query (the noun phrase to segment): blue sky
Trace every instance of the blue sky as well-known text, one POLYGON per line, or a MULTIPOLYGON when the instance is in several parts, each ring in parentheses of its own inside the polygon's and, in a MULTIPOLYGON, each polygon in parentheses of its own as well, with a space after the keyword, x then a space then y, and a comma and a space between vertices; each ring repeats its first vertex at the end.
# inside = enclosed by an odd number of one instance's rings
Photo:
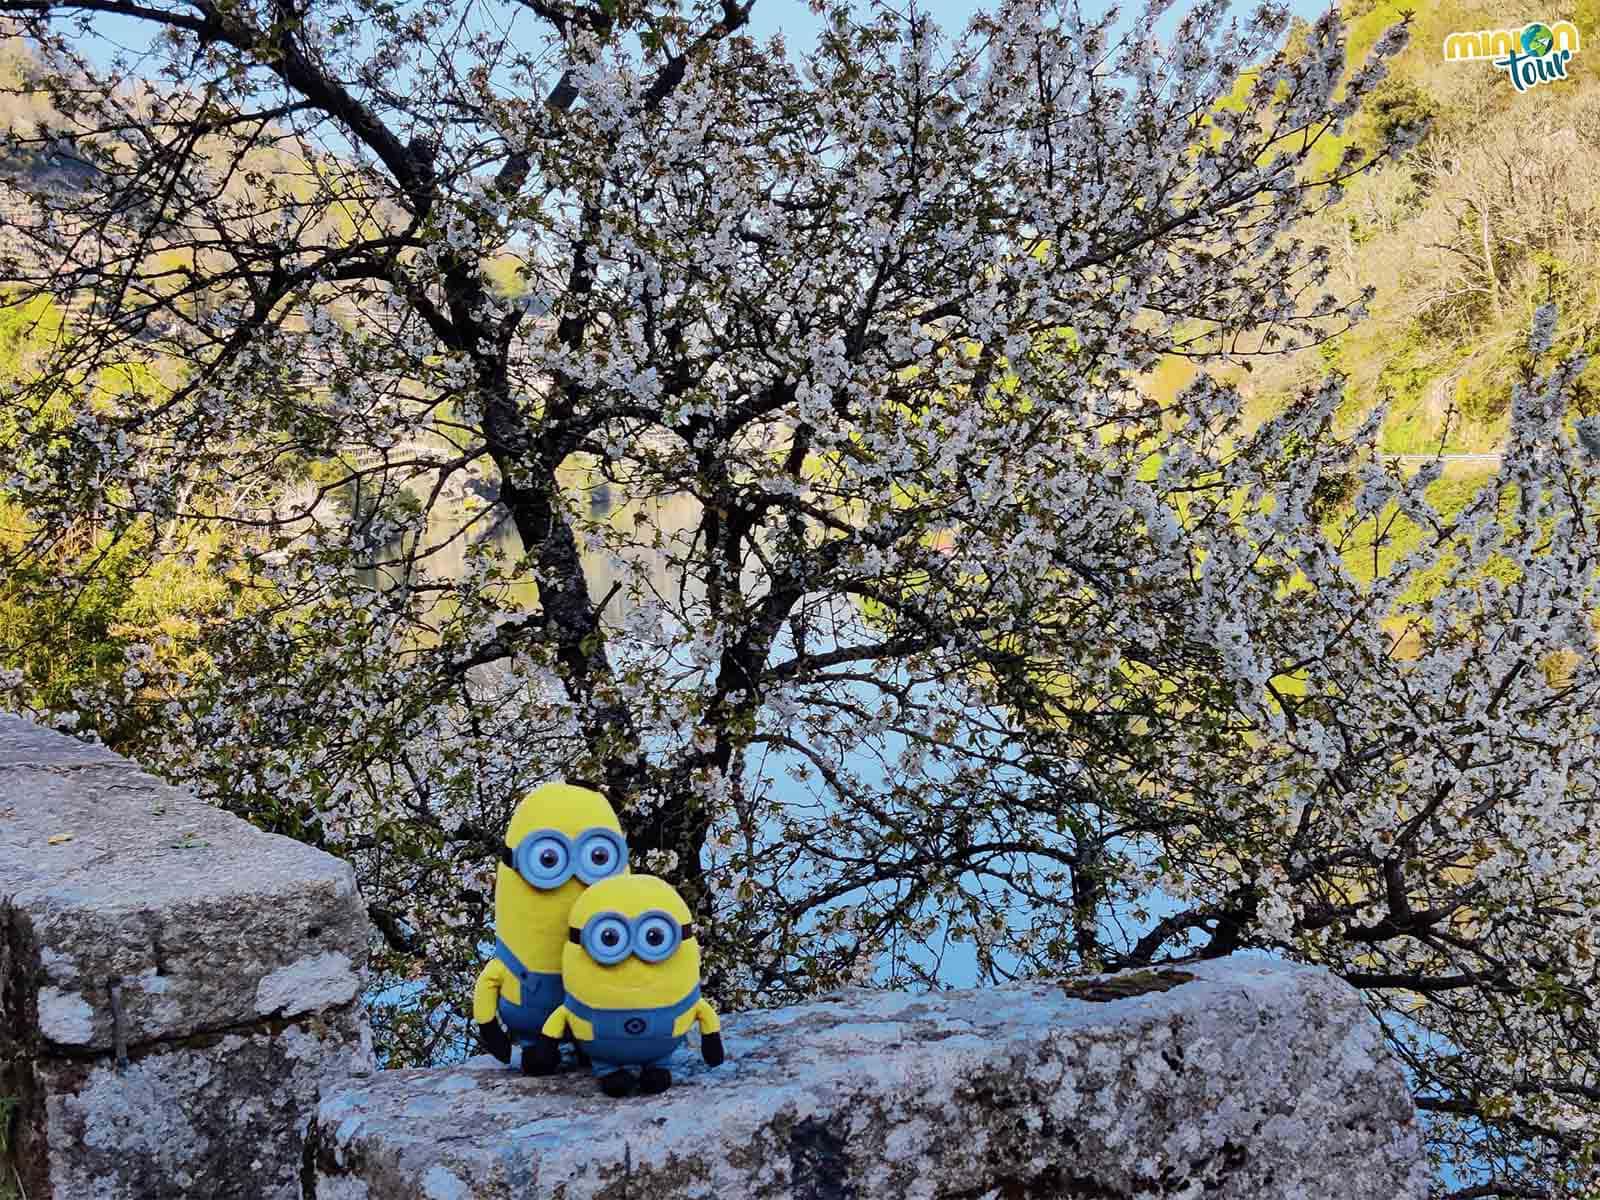
MULTIPOLYGON (((762 39, 779 30, 784 33, 792 51, 797 51, 813 43, 821 23, 802 0, 757 0, 750 24, 752 31, 762 39)), ((980 8, 994 8, 993 0, 920 0, 917 7, 947 31, 958 30, 980 8)), ((1328 8, 1328 0, 1290 0, 1291 11, 1308 19, 1318 16, 1328 8)), ((1178 0, 1157 28, 1164 35, 1193 6, 1185 0, 1178 0)), ((1234 15, 1242 16, 1255 7, 1255 0, 1234 0, 1234 15)), ((1094 0, 1085 0, 1085 11, 1103 14, 1112 5, 1094 0)), ((1141 0, 1120 4, 1126 18, 1143 9, 1141 0)))
MULTIPOLYGON (((791 54, 810 48, 822 23, 802 0, 757 0, 748 28, 756 36, 763 39, 778 31, 784 32, 791 54)), ((933 18, 946 32, 958 31, 979 8, 993 8, 995 0, 916 0, 919 11, 933 18)), ((149 26, 127 18, 99 15, 94 18, 94 32, 125 48, 136 49, 149 44, 149 26)), ((1329 0, 1288 0, 1291 12, 1309 19, 1321 14, 1329 5, 1329 0)), ((1165 35, 1192 6, 1191 0, 1178 0, 1158 25, 1158 33, 1165 35)), ((1085 11, 1092 14, 1106 12, 1112 5, 1102 0, 1084 0, 1085 11)), ((1142 0, 1128 0, 1121 5, 1125 21, 1143 9, 1142 0)), ((1255 7, 1256 0, 1234 0, 1233 15, 1242 17, 1255 7)), ((104 43, 84 49, 102 61, 110 47, 104 43)), ((318 7, 316 0, 309 0, 306 6, 314 15, 318 7)), ((856 0, 857 9, 866 9, 866 0, 856 0)), ((896 7, 903 7, 910 0, 897 0, 896 7)))

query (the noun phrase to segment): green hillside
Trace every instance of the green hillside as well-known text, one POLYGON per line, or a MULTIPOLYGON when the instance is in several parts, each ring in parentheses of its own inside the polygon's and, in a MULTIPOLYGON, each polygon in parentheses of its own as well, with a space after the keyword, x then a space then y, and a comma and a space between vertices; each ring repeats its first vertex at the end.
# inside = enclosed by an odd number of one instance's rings
MULTIPOLYGON (((1432 118, 1426 138, 1406 155, 1351 183, 1344 199, 1306 231, 1331 249, 1334 291, 1351 297, 1369 282, 1377 291, 1366 322, 1318 350, 1260 365, 1243 382, 1256 412, 1271 411, 1277 397, 1334 367, 1349 376, 1350 416, 1387 397, 1391 406, 1379 447, 1392 453, 1493 451, 1503 436, 1512 378, 1522 354, 1533 309, 1552 298, 1562 306, 1557 350, 1600 349, 1600 155, 1600 0, 1551 4, 1536 14, 1497 3, 1398 3, 1393 0, 1347 0, 1348 57, 1359 63, 1382 32, 1411 9, 1412 39, 1362 116, 1340 137, 1318 145, 1318 165, 1329 166, 1350 141, 1375 146, 1383 126, 1432 118), (1488 62, 1445 62, 1442 43, 1450 32, 1519 27, 1535 15, 1544 21, 1572 20, 1587 41, 1570 65, 1570 78, 1519 92, 1488 62)), ((1600 380, 1599 360, 1585 376, 1586 393, 1600 380)), ((1594 411, 1587 393, 1579 407, 1594 411)))

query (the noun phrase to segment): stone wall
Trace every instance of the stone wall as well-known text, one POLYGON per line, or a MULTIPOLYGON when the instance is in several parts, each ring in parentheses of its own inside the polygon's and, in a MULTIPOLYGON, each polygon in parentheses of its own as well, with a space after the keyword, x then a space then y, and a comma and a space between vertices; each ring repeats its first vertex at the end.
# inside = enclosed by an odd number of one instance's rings
POLYGON ((323 1100, 313 1134, 315 1200, 1266 1200, 1413 1200, 1426 1192, 1415 1112, 1407 1089, 1358 993, 1323 971, 1240 957, 1092 982, 1037 981, 989 990, 918 995, 854 991, 802 1007, 733 1016, 723 1023, 728 1062, 712 1071, 686 1049, 671 1090, 658 1097, 609 1100, 584 1073, 532 1080, 485 1057, 448 1070, 380 1072, 323 1100))
POLYGON ((328 1085, 373 1068, 369 1023, 360 999, 367 940, 366 917, 348 864, 288 839, 271 835, 170 788, 104 750, 0 715, 0 1108, 10 1112, 0 1179, 29 1200, 148 1200, 177 1196, 224 1200, 292 1200, 300 1195, 305 1130, 316 1101, 328 1085))

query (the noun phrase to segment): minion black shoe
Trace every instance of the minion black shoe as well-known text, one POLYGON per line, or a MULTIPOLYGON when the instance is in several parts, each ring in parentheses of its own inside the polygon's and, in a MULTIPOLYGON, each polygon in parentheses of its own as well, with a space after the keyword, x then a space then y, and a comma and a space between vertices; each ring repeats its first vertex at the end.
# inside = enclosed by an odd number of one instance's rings
POLYGON ((641 1072, 639 1083, 640 1092, 645 1095, 655 1095, 664 1092, 671 1086, 672 1078, 670 1071, 666 1068, 654 1066, 646 1066, 641 1072))
POLYGON ((523 1047, 520 1064, 522 1073, 526 1076, 543 1076, 555 1073, 560 1065, 559 1048, 553 1040, 540 1035, 530 1044, 523 1047))
POLYGON ((617 1070, 601 1077, 600 1086, 603 1093, 611 1098, 622 1098, 634 1090, 635 1080, 632 1074, 625 1070, 617 1070))

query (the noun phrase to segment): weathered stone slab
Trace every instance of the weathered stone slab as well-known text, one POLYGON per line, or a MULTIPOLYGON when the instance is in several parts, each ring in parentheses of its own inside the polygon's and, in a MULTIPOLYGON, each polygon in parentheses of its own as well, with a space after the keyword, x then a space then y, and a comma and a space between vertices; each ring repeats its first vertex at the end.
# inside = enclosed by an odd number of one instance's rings
POLYGON ((20 938, 37 958, 37 1033, 50 1046, 109 1051, 115 1041, 109 986, 119 980, 129 1045, 314 1011, 354 1000, 365 961, 367 924, 349 865, 306 845, 264 832, 161 783, 121 758, 10 717, 0 717, 0 913, 21 924, 20 938))
POLYGON ((90 765, 107 765, 128 766, 126 761, 102 746, 83 742, 40 727, 28 721, 0 713, 0 762, 12 767, 27 766, 60 768, 90 765))
POLYGON ((305 1130, 321 1090, 332 1081, 373 1066, 369 1025, 358 997, 366 954, 366 915, 348 865, 312 848, 259 830, 169 787, 106 751, 0 715, 0 1095, 18 1102, 2 1171, 15 1168, 30 1200, 147 1200, 151 1197, 290 1197, 296 1195, 305 1130))
POLYGON ((367 1021, 356 1006, 347 1007, 239 1033, 201 1035, 176 1043, 156 1043, 133 1055, 122 1070, 108 1057, 44 1059, 35 1066, 44 1119, 27 1125, 29 1142, 19 1147, 27 1196, 177 1198, 216 1200, 300 1200, 304 1131, 317 1096, 353 1074, 373 1068, 367 1021))
POLYGON ((1356 992, 1322 971, 1251 959, 1185 965, 1180 972, 1114 977, 1108 986, 1039 982, 927 996, 851 991, 817 1004, 727 1018, 723 1035, 730 1060, 713 1072, 685 1050, 671 1091, 658 1097, 609 1101, 586 1074, 528 1080, 484 1057, 447 1070, 383 1072, 348 1086, 321 1103, 312 1137, 317 1200, 899 1200, 1017 1200, 1162 1197, 1168 1200, 1405 1200, 1427 1191, 1415 1114, 1405 1083, 1356 992))

